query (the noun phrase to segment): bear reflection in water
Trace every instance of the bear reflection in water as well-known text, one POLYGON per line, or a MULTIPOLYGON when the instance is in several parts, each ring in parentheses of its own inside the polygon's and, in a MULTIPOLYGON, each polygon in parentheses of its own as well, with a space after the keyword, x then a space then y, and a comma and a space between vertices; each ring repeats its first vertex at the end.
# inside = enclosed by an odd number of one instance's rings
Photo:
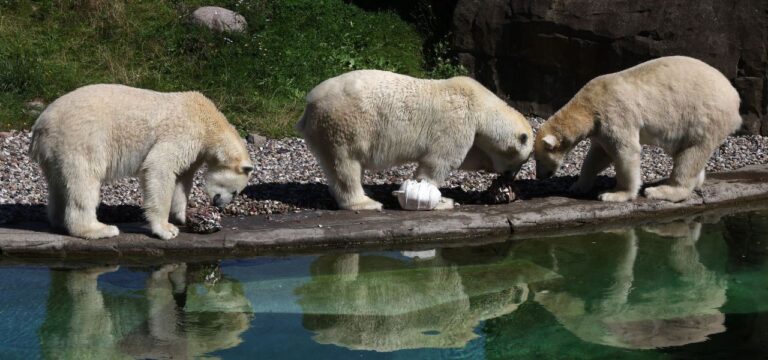
POLYGON ((190 269, 184 264, 173 264, 164 266, 152 272, 146 282, 145 301, 137 301, 137 297, 104 293, 98 289, 97 279, 100 275, 117 270, 117 267, 101 267, 78 270, 63 270, 53 271, 46 318, 39 332, 41 346, 44 358, 75 359, 191 358, 218 350, 234 347, 241 342, 240 336, 248 328, 253 311, 250 302, 245 298, 241 284, 216 275, 217 268, 213 266, 190 269), (208 281, 198 281, 205 276, 208 281))
POLYGON ((480 246, 394 253, 328 254, 312 259, 308 275, 250 280, 247 284, 251 300, 245 297, 244 284, 221 275, 219 267, 181 264, 165 265, 151 272, 142 288, 113 290, 108 276, 99 289, 96 278, 117 268, 96 268, 53 272, 45 322, 38 333, 44 357, 61 359, 100 358, 189 358, 237 346, 251 322, 255 304, 261 311, 285 314, 302 313, 302 326, 311 331, 314 342, 357 350, 390 351, 425 348, 446 349, 485 347, 494 348, 504 339, 504 351, 543 339, 550 352, 568 351, 578 341, 626 349, 646 349, 677 346, 705 341, 709 336, 725 331, 722 307, 726 300, 725 267, 728 249, 720 231, 701 233, 702 224, 694 222, 680 222, 570 237, 533 239, 480 246), (274 296, 275 288, 295 299, 296 304, 274 296))
MULTIPOLYGON (((706 268, 702 262, 696 246, 701 233, 701 224, 680 222, 626 231, 616 234, 613 245, 616 251, 610 275, 604 278, 606 284, 598 294, 588 294, 563 284, 549 288, 535 289, 533 299, 553 314, 564 327, 582 340, 593 343, 631 349, 651 349, 678 346, 705 341, 711 335, 725 331, 725 316, 718 310, 726 301, 726 279, 717 273, 706 268), (648 248, 662 247, 662 251, 643 251, 644 246, 648 248), (643 232, 651 236, 638 237, 637 232, 643 232)), ((577 244, 570 245, 563 242, 555 245, 552 250, 555 255, 569 253, 577 244)))
MULTIPOLYGON (((627 349, 645 349, 676 346, 703 341, 710 335, 725 331, 723 314, 718 310, 726 301, 726 281, 722 276, 706 267, 700 259, 697 243, 701 232, 701 224, 693 222, 678 222, 669 224, 579 237, 527 240, 518 244, 455 249, 438 249, 425 259, 396 258, 374 255, 342 254, 320 256, 311 267, 312 281, 296 290, 304 315, 303 325, 314 333, 314 341, 359 350, 389 351, 419 348, 462 348, 479 335, 481 321, 513 313, 524 303, 538 304, 552 314, 563 327, 584 341, 627 349)), ((711 251, 712 244, 725 246, 721 241, 707 241, 705 251, 722 254, 725 248, 711 251)))
POLYGON ((315 332, 314 340, 323 344, 334 344, 351 349, 385 351, 420 348, 460 348, 478 336, 474 331, 481 321, 513 312, 528 298, 528 283, 553 278, 554 273, 530 263, 507 259, 492 263, 460 266, 448 260, 444 255, 452 250, 438 250, 434 258, 415 261, 375 255, 339 254, 321 256, 311 267, 312 281, 296 290, 304 316, 304 327, 315 332))

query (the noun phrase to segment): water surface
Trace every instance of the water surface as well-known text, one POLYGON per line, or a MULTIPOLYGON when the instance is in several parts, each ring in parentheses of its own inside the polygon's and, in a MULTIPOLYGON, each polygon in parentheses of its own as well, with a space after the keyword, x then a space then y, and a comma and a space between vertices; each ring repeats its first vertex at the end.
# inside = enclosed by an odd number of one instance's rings
POLYGON ((523 358, 556 359, 624 358, 629 359, 766 358, 768 348, 768 212, 731 215, 705 224, 696 219, 579 236, 553 237, 470 247, 442 248, 424 251, 388 251, 227 260, 216 263, 177 263, 151 267, 112 266, 65 269, 26 266, 0 267, 0 358, 93 359, 165 359, 209 357, 227 359, 499 359, 523 358))

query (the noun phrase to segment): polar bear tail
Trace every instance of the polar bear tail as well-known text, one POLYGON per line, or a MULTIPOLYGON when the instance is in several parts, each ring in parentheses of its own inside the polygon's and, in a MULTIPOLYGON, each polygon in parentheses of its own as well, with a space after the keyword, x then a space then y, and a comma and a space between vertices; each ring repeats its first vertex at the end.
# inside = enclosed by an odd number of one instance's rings
POLYGON ((39 163, 42 159, 42 151, 40 143, 41 143, 40 138, 41 133, 40 130, 33 126, 31 140, 28 153, 29 157, 33 160, 39 163))
POLYGON ((296 124, 295 126, 295 130, 298 132, 303 134, 306 127, 307 120, 306 119, 306 112, 304 112, 302 116, 296 124))
POLYGON ((38 118, 32 128, 32 134, 28 154, 31 159, 40 164, 48 158, 49 158, 49 150, 46 142, 46 137, 48 137, 49 124, 52 120, 50 115, 45 110, 38 118))

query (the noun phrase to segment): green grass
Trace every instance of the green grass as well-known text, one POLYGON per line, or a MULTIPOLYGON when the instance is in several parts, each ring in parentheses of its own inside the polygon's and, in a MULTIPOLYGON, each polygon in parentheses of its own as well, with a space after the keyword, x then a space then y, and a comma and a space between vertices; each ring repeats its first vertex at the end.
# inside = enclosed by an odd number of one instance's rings
POLYGON ((390 11, 368 12, 339 0, 180 1, 176 0, 141 1, 99 0, 50 0, 44 1, 0 0, 0 130, 29 128, 36 119, 24 111, 24 102, 40 97, 48 102, 80 86, 96 83, 118 83, 161 91, 197 90, 210 97, 242 132, 255 131, 273 137, 293 135, 293 125, 303 110, 305 94, 322 80, 355 69, 372 68, 394 71, 418 77, 447 76, 461 72, 460 68, 441 60, 427 70, 422 48, 425 40, 415 28, 390 11), (187 15, 200 5, 217 5, 240 12, 248 20, 249 30, 245 35, 217 34, 190 24, 187 15))

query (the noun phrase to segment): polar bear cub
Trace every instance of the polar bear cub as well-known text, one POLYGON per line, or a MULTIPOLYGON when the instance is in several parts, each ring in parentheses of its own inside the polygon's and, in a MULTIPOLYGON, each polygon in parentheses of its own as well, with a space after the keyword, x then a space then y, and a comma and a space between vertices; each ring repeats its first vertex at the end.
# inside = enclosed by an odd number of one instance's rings
MULTIPOLYGON (((467 77, 459 77, 443 80, 425 80, 379 70, 360 70, 346 73, 323 82, 309 92, 305 111, 297 126, 324 172, 331 192, 341 209, 362 210, 382 209, 382 204, 366 196, 360 180, 365 169, 382 169, 410 162, 418 162, 417 177, 439 186, 452 170, 460 168, 471 170, 487 170, 514 176, 532 152, 532 128, 524 117, 476 81, 467 77)), ((443 198, 438 208, 453 208, 452 199, 443 198)))
POLYGON ((169 239, 177 236, 179 229, 170 223, 168 218, 182 225, 185 221, 187 200, 192 187, 195 172, 203 164, 207 164, 206 190, 215 205, 221 206, 231 201, 246 185, 253 166, 243 140, 210 100, 197 92, 163 93, 117 85, 102 84, 82 87, 62 96, 48 106, 34 124, 30 156, 41 165, 48 184, 48 216, 52 226, 66 229, 71 235, 91 239, 104 238, 119 235, 117 227, 103 224, 96 219, 100 185, 104 182, 130 176, 139 176, 143 190, 145 215, 154 234, 163 239, 169 239))
POLYGON ((702 185, 705 177, 705 166, 714 151, 728 135, 740 128, 742 121, 739 113, 740 99, 738 93, 726 78, 717 70, 701 61, 689 57, 673 56, 649 61, 623 71, 598 77, 590 81, 561 109, 550 118, 537 133, 535 151, 537 178, 548 178, 557 171, 565 156, 577 143, 587 138, 591 139, 591 146, 583 163, 579 179, 572 187, 573 192, 586 192, 590 190, 597 175, 612 163, 615 167, 617 183, 615 190, 600 195, 600 200, 621 202, 635 199, 642 182, 640 164, 641 144, 658 145, 674 158, 674 166, 669 180, 663 185, 647 188, 644 194, 649 198, 678 202, 688 198, 692 190, 702 185))

